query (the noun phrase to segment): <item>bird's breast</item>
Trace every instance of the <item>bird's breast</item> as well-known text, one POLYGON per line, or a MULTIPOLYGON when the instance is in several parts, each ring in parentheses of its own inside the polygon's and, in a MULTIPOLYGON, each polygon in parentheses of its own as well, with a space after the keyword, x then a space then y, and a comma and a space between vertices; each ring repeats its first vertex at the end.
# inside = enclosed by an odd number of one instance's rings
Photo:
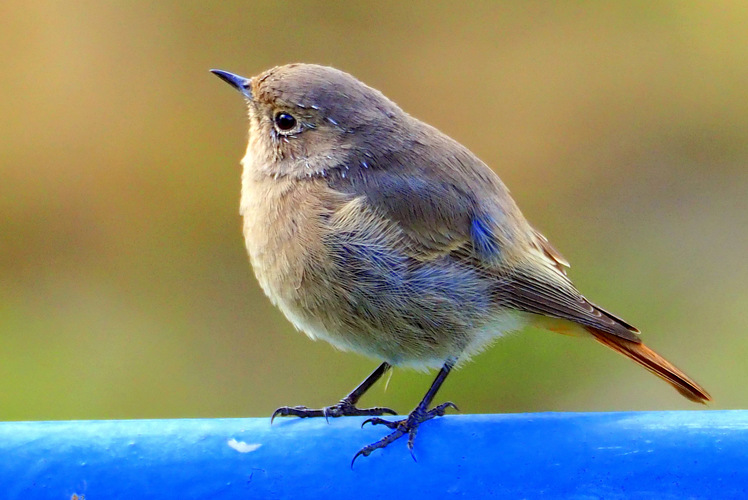
POLYGON ((319 228, 315 223, 314 204, 310 202, 310 195, 301 185, 282 179, 262 178, 248 179, 244 175, 241 204, 245 242, 256 275, 265 293, 275 302, 291 295, 300 287, 306 265, 319 249, 320 243, 319 228))
POLYGON ((245 241, 254 272, 263 291, 297 328, 314 338, 323 338, 330 341, 330 332, 335 329, 335 314, 333 304, 339 301, 340 287, 331 274, 333 270, 325 240, 326 224, 335 207, 345 202, 342 197, 328 188, 325 183, 312 179, 302 180, 249 175, 246 171, 243 178, 241 209, 245 241))

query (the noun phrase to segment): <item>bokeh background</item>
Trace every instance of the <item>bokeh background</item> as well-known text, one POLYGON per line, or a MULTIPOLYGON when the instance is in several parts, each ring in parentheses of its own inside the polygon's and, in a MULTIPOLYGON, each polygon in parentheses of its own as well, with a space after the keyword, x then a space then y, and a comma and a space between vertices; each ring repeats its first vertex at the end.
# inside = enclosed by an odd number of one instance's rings
MULTIPOLYGON (((515 1, 439 4, 432 2, 204 2, 182 1, 72 2, 4 0, 0 5, 0 278, 0 420, 265 416, 282 404, 330 405, 360 381, 378 362, 311 341, 293 329, 263 295, 255 281, 244 250, 238 213, 240 166, 246 139, 245 109, 239 95, 207 71, 217 67, 250 76, 277 64, 300 61, 334 65, 377 87, 411 113, 466 144, 499 173, 528 217, 572 261, 571 278, 588 297, 639 326, 648 342, 712 391, 716 408, 747 408, 748 300, 748 9, 746 2, 553 2, 515 1)), ((438 399, 454 399, 464 412, 588 411, 696 408, 665 384, 632 363, 594 343, 529 329, 500 341, 448 379, 438 399)), ((380 383, 363 403, 389 405, 405 413, 419 400, 434 376, 397 369, 387 389, 380 383)))

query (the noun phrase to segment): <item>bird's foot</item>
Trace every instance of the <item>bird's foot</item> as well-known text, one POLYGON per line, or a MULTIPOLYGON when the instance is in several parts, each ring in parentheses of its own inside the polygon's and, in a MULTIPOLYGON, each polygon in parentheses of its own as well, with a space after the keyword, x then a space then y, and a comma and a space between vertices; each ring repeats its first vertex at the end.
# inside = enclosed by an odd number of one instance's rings
POLYGON ((304 406, 298 406, 290 407, 286 406, 276 409, 271 416, 271 424, 276 417, 295 416, 300 418, 323 417, 327 420, 331 417, 335 418, 343 416, 379 416, 387 414, 394 415, 398 415, 395 411, 386 407, 359 408, 347 398, 343 398, 339 403, 320 409, 311 409, 304 406))
POLYGON ((446 402, 428 410, 420 405, 413 410, 405 419, 390 421, 376 417, 367 419, 363 422, 362 427, 368 423, 375 425, 383 425, 393 430, 393 432, 376 442, 364 447, 356 453, 351 463, 351 468, 359 456, 368 456, 374 451, 378 449, 384 448, 404 435, 408 433, 408 440, 407 445, 413 459, 416 460, 414 452, 414 441, 420 424, 433 418, 443 416, 448 408, 452 408, 459 411, 456 405, 451 402, 446 402))

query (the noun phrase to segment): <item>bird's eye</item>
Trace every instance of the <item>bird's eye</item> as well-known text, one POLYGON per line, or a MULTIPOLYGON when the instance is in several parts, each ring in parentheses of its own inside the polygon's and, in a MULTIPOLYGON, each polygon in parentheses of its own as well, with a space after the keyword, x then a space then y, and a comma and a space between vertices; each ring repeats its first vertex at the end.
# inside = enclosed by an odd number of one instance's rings
POLYGON ((278 130, 282 132, 288 132, 294 129, 297 124, 297 120, 293 116, 288 113, 284 112, 275 113, 274 122, 278 130))

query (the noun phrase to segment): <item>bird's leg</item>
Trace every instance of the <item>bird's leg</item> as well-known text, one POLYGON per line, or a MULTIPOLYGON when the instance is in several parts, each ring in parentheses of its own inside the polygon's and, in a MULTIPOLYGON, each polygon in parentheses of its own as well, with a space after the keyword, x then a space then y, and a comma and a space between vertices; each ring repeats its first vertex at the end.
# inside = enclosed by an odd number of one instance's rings
POLYGON ((390 363, 384 362, 375 370, 359 385, 349 394, 342 399, 337 404, 320 409, 310 409, 304 406, 300 406, 290 407, 286 406, 276 409, 271 416, 271 423, 277 416, 294 416, 302 418, 315 417, 320 417, 324 416, 326 419, 330 417, 351 416, 378 416, 386 414, 396 415, 397 413, 392 409, 384 407, 377 407, 360 409, 355 406, 363 394, 387 372, 391 367, 390 363))
POLYGON ((373 425, 384 425, 394 431, 378 441, 367 446, 358 451, 351 462, 351 468, 358 456, 368 456, 375 450, 383 448, 408 433, 408 440, 407 445, 415 461, 413 448, 414 441, 420 424, 433 418, 444 415, 448 407, 460 411, 453 402, 445 402, 429 410, 430 405, 437 392, 456 362, 455 358, 450 358, 445 363, 422 400, 410 414, 404 420, 390 421, 375 417, 365 420, 362 426, 369 422, 373 425))

